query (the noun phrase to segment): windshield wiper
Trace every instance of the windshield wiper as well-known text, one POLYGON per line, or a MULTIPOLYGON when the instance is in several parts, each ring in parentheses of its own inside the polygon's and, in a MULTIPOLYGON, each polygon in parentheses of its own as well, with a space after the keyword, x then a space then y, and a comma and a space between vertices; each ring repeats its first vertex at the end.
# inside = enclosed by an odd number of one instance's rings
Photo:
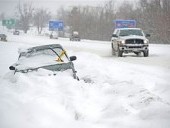
POLYGON ((49 47, 58 57, 61 61, 62 62, 64 62, 54 49, 53 49, 50 47, 49 47))

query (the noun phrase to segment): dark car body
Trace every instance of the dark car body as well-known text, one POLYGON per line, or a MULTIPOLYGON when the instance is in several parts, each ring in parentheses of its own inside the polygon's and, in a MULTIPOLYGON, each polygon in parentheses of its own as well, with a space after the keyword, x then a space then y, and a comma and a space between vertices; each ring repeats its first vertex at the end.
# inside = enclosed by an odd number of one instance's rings
POLYGON ((0 40, 3 41, 7 41, 7 36, 4 34, 0 34, 0 40))

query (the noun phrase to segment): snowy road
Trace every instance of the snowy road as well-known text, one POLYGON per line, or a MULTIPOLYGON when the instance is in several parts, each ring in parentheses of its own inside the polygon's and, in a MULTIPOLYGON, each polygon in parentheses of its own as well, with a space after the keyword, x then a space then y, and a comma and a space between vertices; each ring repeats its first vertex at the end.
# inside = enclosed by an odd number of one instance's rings
POLYGON ((150 44, 150 54, 148 58, 144 58, 143 55, 140 55, 140 57, 138 57, 134 54, 125 54, 123 58, 118 58, 111 55, 111 46, 110 42, 84 40, 80 42, 70 42, 69 39, 60 38, 60 40, 51 40, 47 38, 49 37, 43 37, 31 36, 33 37, 28 36, 24 36, 20 37, 14 36, 10 35, 12 36, 8 39, 10 40, 20 44, 35 45, 39 45, 53 43, 58 43, 63 45, 66 49, 78 52, 79 51, 84 52, 88 52, 96 54, 102 57, 111 57, 111 58, 130 63, 140 64, 154 66, 159 66, 164 68, 170 68, 170 53, 169 55, 170 49, 170 45, 156 45, 150 44))
POLYGON ((170 76, 170 45, 150 45, 150 57, 145 57, 132 55, 125 55, 121 58, 111 56, 111 51, 110 42, 84 40, 80 42, 71 42, 67 39, 51 40, 46 37, 21 35, 23 36, 17 36, 9 35, 9 42, 0 42, 0 57, 1 55, 0 72, 0 124, 1 128, 53 128, 59 127, 66 128, 88 128, 86 127, 95 128, 148 128, 152 127, 157 128, 169 128, 170 124, 170 84, 169 80, 170 76), (65 74, 60 72, 58 76, 48 76, 36 75, 39 73, 21 74, 17 74, 14 78, 9 72, 8 67, 16 61, 18 56, 17 52, 18 48, 46 44, 50 44, 53 43, 59 43, 67 49, 69 55, 76 55, 78 59, 74 63, 80 79, 90 79, 92 83, 86 83, 82 80, 78 81, 73 80, 71 76, 65 76, 65 74))

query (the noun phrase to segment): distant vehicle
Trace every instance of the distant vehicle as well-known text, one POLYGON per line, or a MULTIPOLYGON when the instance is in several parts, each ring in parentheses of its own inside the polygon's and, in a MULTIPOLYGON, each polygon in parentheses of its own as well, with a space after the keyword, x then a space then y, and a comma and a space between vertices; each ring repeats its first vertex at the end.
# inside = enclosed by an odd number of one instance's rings
POLYGON ((118 57, 122 57, 123 53, 128 53, 132 52, 138 55, 142 52, 145 58, 149 56, 149 40, 145 37, 149 37, 151 35, 147 34, 145 35, 143 31, 139 28, 116 28, 112 35, 111 41, 112 55, 117 55, 118 57))
POLYGON ((4 34, 0 34, 0 39, 1 41, 5 41, 6 43, 7 39, 7 36, 4 34))
POLYGON ((79 33, 77 31, 73 31, 73 32, 70 38, 70 41, 80 41, 81 40, 80 37, 79 33))
POLYGON ((13 35, 19 35, 21 33, 17 30, 16 29, 13 33, 13 35))
POLYGON ((74 65, 72 61, 76 60, 76 56, 74 56, 68 57, 67 53, 66 52, 60 44, 52 44, 48 45, 44 45, 35 47, 33 47, 23 50, 21 50, 19 56, 18 60, 16 63, 9 67, 9 69, 14 71, 14 74, 18 72, 22 73, 26 73, 34 71, 38 71, 39 69, 43 69, 51 71, 54 75, 58 72, 65 71, 67 70, 68 71, 72 74, 73 78, 79 80, 79 79, 76 74, 76 69, 75 71, 74 65))
POLYGON ((52 31, 50 35, 50 39, 58 39, 58 31, 52 31))

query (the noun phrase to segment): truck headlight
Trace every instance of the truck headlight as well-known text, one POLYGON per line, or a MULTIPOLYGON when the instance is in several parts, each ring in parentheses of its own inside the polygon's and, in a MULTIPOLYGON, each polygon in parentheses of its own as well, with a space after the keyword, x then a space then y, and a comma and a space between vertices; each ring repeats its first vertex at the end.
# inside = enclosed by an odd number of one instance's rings
POLYGON ((121 45, 124 45, 125 44, 125 40, 121 40, 117 42, 121 45))
POLYGON ((144 44, 148 44, 150 42, 148 40, 144 40, 144 44))
POLYGON ((125 44, 125 40, 122 40, 121 43, 124 44, 125 44))

